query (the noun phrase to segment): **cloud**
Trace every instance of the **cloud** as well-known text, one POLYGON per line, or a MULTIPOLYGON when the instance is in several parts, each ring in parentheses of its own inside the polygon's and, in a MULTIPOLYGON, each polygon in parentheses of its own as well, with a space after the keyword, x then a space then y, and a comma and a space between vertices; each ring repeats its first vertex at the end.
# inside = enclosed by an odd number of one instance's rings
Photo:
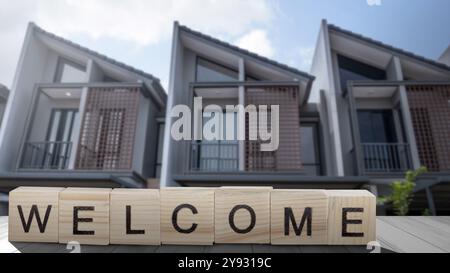
POLYGON ((38 5, 37 20, 43 27, 55 32, 63 34, 83 33, 93 38, 106 37, 129 41, 142 45, 151 45, 170 37, 173 21, 178 20, 182 23, 210 33, 225 33, 229 35, 238 35, 245 31, 252 25, 256 23, 267 23, 272 17, 272 12, 269 2, 258 0, 228 0, 224 1, 212 0, 126 0, 47 0, 38 5))
POLYGON ((310 71, 315 48, 312 46, 310 47, 300 47, 296 49, 296 60, 294 61, 302 71, 310 71))
POLYGON ((32 20, 45 29, 58 35, 68 38, 81 35, 94 39, 106 38, 121 41, 129 42, 138 47, 150 46, 158 44, 171 38, 173 21, 177 20, 181 23, 208 34, 232 40, 242 35, 257 26, 262 27, 269 25, 276 12, 274 1, 268 0, 152 0, 47 0, 34 1, 24 0, 0 0, 0 36, 3 40, 0 44, 0 81, 10 86, 23 39, 27 23, 32 20))
POLYGON ((266 57, 273 57, 275 51, 269 38, 266 31, 261 29, 257 29, 251 31, 240 38, 236 41, 236 45, 242 48, 246 49, 250 51, 266 57))

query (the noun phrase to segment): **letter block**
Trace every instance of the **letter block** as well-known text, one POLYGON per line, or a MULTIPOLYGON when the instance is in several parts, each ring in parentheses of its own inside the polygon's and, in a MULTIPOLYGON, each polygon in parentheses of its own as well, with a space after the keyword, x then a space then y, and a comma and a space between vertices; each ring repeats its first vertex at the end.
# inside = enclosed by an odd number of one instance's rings
POLYGON ((108 245, 110 237, 109 231, 110 201, 110 197, 111 189, 70 188, 68 188, 60 193, 59 214, 59 243, 67 243, 71 241, 76 241, 81 244, 94 245, 108 245))
POLYGON ((216 190, 215 205, 215 243, 224 243, 243 244, 247 243, 258 244, 266 244, 270 243, 270 193, 273 188, 263 187, 223 187, 216 190))
POLYGON ((115 189, 111 192, 110 199, 110 244, 141 245, 160 245, 160 199, 159 190, 143 189, 115 189))
POLYGON ((58 228, 59 222, 58 218, 59 202, 59 195, 63 188, 29 187, 20 187, 10 192, 9 197, 9 241, 14 242, 37 242, 58 243, 58 228))
POLYGON ((161 198, 161 240, 163 244, 198 245, 212 245, 214 241, 214 188, 165 188, 160 190, 161 198))
POLYGON ((271 243, 274 245, 327 245, 328 211, 328 197, 324 190, 275 190, 271 192, 271 243))
POLYGON ((365 245, 369 242, 376 240, 376 197, 368 191, 362 190, 339 190, 334 191, 327 191, 329 205, 328 220, 328 245, 365 245))

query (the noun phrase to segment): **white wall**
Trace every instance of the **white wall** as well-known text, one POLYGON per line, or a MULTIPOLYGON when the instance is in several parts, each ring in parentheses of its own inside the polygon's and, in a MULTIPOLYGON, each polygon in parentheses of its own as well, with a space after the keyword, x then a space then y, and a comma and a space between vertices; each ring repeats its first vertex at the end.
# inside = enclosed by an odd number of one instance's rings
POLYGON ((343 158, 341 148, 341 141, 339 121, 339 114, 336 99, 336 91, 333 72, 331 53, 329 45, 328 29, 326 21, 323 21, 317 42, 310 73, 317 77, 312 87, 310 99, 309 102, 318 103, 321 121, 327 121, 321 123, 325 126, 321 129, 323 130, 325 144, 326 174, 332 176, 339 176, 344 174, 343 158))
POLYGON ((441 62, 449 66, 450 66, 450 45, 442 55, 439 60, 441 62))
POLYGON ((23 138, 25 131, 25 124, 30 107, 31 107, 35 83, 40 82, 45 78, 45 69, 48 59, 48 49, 39 41, 34 36, 32 30, 29 26, 25 39, 24 46, 21 53, 10 96, 6 109, 4 119, 4 123, 0 131, 0 161, 0 171, 11 171, 14 167, 18 159, 18 155, 21 143, 25 140, 23 138))
POLYGON ((172 107, 180 102, 180 93, 183 92, 182 85, 183 87, 183 63, 184 51, 180 41, 178 24, 175 24, 173 32, 171 61, 167 104, 166 111, 166 123, 164 137, 162 170, 161 171, 161 187, 173 186, 175 184, 172 177, 173 171, 175 167, 174 160, 172 160, 177 152, 176 142, 172 140, 170 131, 173 120, 170 118, 170 114, 172 107))

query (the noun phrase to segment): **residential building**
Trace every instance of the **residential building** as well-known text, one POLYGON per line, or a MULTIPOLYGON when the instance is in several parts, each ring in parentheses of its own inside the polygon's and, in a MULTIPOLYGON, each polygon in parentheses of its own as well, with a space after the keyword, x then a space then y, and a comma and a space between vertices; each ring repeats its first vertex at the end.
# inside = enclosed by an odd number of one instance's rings
MULTIPOLYGON (((450 149, 450 67, 445 65, 342 29, 323 21, 319 35, 311 69, 309 74, 257 55, 175 23, 173 41, 163 162, 162 186, 272 186, 276 188, 306 188, 345 189, 366 188, 379 195, 389 194, 389 186, 393 181, 403 179, 406 171, 426 166, 430 172, 421 176, 416 187, 412 213, 420 213, 426 208, 432 213, 450 213, 450 204, 446 195, 450 189, 450 149), (169 129, 177 118, 169 116, 171 107, 180 104, 192 106, 195 97, 202 97, 204 105, 280 105, 280 145, 277 151, 261 152, 261 141, 239 141, 173 140, 169 129)), ((193 119, 204 125, 212 115, 204 112, 193 114, 193 119)))
MULTIPOLYGON (((297 187, 355 187, 361 183, 357 177, 350 181, 337 176, 323 179, 328 174, 323 152, 324 146, 321 130, 322 126, 316 106, 308 103, 314 76, 234 46, 175 23, 174 30, 169 88, 163 163, 162 186, 230 186, 243 185, 270 186, 286 188, 297 187), (280 105, 280 137, 278 150, 270 152, 261 151, 261 141, 241 140, 211 141, 187 140, 177 141, 172 138, 170 129, 176 119, 170 117, 170 110, 173 106, 182 104, 192 106, 195 97, 202 97, 203 105, 217 105, 223 108, 227 105, 280 105)), ((193 119, 203 125, 211 116, 203 110, 203 113, 193 113, 193 119)), ((236 113, 226 113, 224 119, 229 115, 236 116, 236 113)), ((248 137, 249 130, 247 125, 246 133, 248 137)))
POLYGON ((450 202, 448 195, 450 188, 450 68, 446 65, 340 28, 323 21, 321 27, 312 66, 311 73, 317 77, 311 92, 310 103, 317 103, 321 118, 324 122, 323 133, 330 142, 326 155, 329 174, 346 177, 352 176, 365 177, 371 189, 381 195, 387 194, 391 183, 404 177, 407 170, 417 169, 422 166, 427 167, 429 172, 418 179, 412 211, 419 214, 427 207, 431 213, 450 214, 450 202))
POLYGON ((164 91, 158 79, 153 76, 47 32, 33 24, 29 25, 0 132, 0 193, 21 185, 110 187, 161 187, 271 186, 275 188, 356 189, 365 188, 380 196, 389 194, 391 182, 403 179, 407 171, 426 166, 429 171, 418 179, 411 210, 413 214, 431 213, 441 215, 450 213, 450 68, 446 63, 447 51, 439 61, 434 61, 329 24, 324 20, 321 25, 310 72, 304 72, 245 50, 175 23, 173 35, 168 96, 164 91), (216 116, 207 108, 194 108, 195 101, 200 98, 204 107, 214 104, 224 109, 229 105, 269 105, 268 114, 272 113, 271 105, 279 105, 279 147, 272 151, 262 151, 267 141, 250 139, 251 111, 240 121, 237 110, 223 112, 218 130, 225 136, 229 129, 232 137, 225 140, 208 140, 196 137, 202 133, 193 129, 189 134, 195 139, 175 140, 170 131, 179 118, 171 116, 174 106, 183 105, 191 110, 188 120, 201 125, 207 124, 216 116), (245 125, 245 141, 237 137, 240 122, 245 125), (223 126, 231 120, 234 127, 223 126))
POLYGON ((0 191, 6 192, 21 185, 34 186, 129 187, 139 188, 147 187, 147 180, 156 178, 159 172, 158 157, 158 139, 164 119, 166 94, 158 79, 151 75, 45 31, 31 22, 28 27, 0 132, 0 191))

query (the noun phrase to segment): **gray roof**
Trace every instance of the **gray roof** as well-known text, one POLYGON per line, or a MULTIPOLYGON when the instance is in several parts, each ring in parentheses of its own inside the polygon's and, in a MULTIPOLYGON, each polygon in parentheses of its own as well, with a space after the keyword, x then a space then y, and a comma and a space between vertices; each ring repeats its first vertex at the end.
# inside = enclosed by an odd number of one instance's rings
POLYGON ((75 48, 93 56, 100 59, 117 66, 146 78, 153 81, 156 85, 156 89, 158 89, 158 92, 162 92, 165 97, 164 87, 161 86, 160 79, 150 74, 139 69, 133 67, 102 54, 85 47, 66 39, 49 32, 41 28, 34 23, 31 22, 30 25, 33 26, 34 30, 39 33, 43 34, 51 38, 64 43, 75 48))
POLYGON ((226 42, 217 39, 213 37, 191 29, 185 26, 181 25, 178 27, 182 30, 195 36, 213 43, 219 46, 224 47, 250 57, 279 68, 301 76, 309 79, 314 81, 315 77, 307 73, 286 65, 270 59, 259 55, 226 42))
POLYGON ((332 24, 328 24, 328 28, 331 30, 342 33, 367 42, 383 48, 396 53, 402 55, 409 57, 434 66, 438 68, 450 71, 450 67, 444 64, 434 60, 416 54, 384 43, 351 31, 343 29, 339 27, 332 24))

